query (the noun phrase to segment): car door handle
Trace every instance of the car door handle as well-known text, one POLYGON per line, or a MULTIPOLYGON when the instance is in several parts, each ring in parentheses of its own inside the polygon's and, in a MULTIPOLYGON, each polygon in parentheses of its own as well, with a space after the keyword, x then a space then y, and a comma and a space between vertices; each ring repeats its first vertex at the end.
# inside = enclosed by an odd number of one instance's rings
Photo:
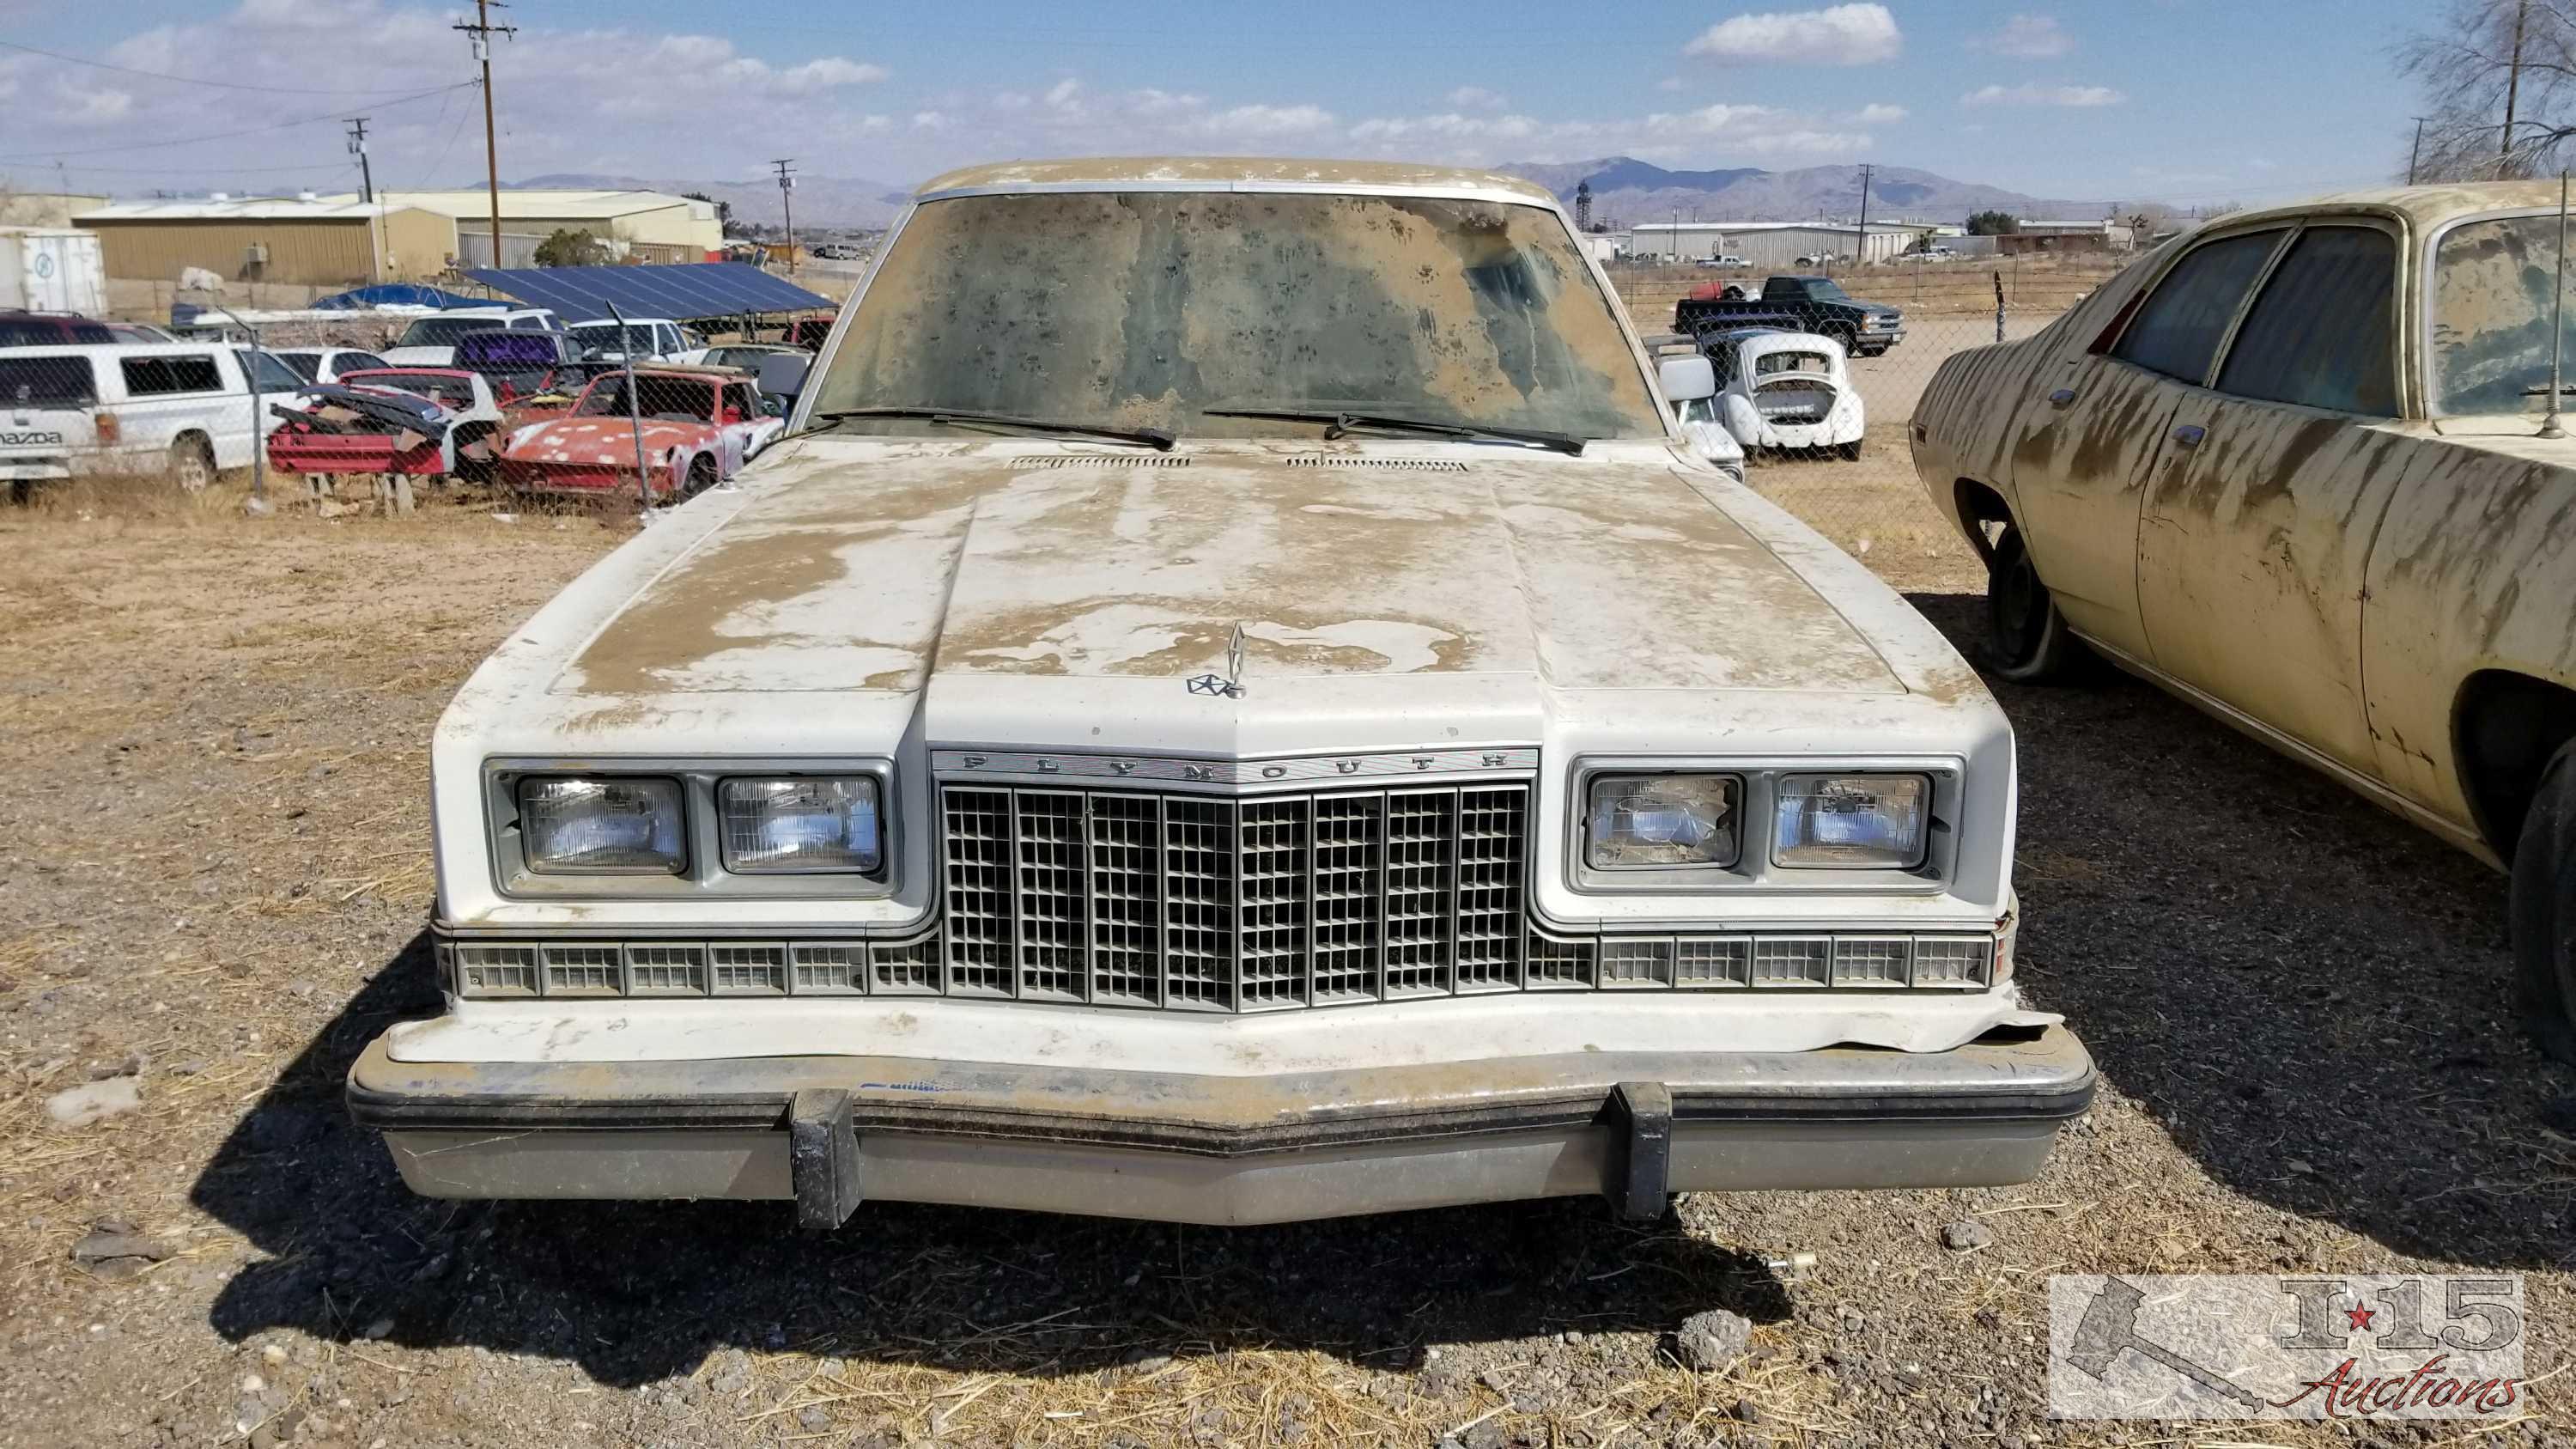
POLYGON ((2072 388, 2061 387, 2050 392, 2047 399, 2052 405, 2062 407, 2072 402, 2077 394, 2072 388))
POLYGON ((2171 437, 2178 446, 2185 448, 2195 448, 2205 439, 2206 431, 2204 427, 2197 425, 2178 425, 2172 430, 2171 437))

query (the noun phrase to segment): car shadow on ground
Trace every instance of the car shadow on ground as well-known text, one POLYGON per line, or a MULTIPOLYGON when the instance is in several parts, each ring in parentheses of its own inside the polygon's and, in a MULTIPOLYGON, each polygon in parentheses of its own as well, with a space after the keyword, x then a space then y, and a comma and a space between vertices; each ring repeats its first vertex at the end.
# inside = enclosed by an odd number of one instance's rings
MULTIPOLYGON (((2075 685, 2034 688, 1988 680, 2015 726, 2021 774, 2016 880, 2024 911, 2018 970, 2034 1005, 2064 1013, 2089 1046, 2107 1083, 2144 1106, 2217 1182, 2252 1199, 2364 1234, 2394 1252, 2491 1269, 2564 1266, 2576 1183, 2539 1117, 2544 1105, 2576 1088, 2576 1075, 2539 1057, 2515 1022, 2502 875, 2338 785, 2145 684, 2101 666, 2075 685)), ((1973 659, 1985 617, 1983 596, 1917 593, 1909 600, 1973 659)))
POLYGON ((799 1235, 787 1203, 450 1203, 420 1199, 401 1184, 377 1135, 349 1123, 339 1098, 348 1065, 391 1022, 438 1011, 426 934, 410 941, 283 1071, 229 1135, 193 1188, 195 1205, 244 1234, 261 1253, 220 1290, 209 1321, 230 1340, 281 1327, 343 1342, 373 1335, 412 1347, 463 1344, 574 1360, 597 1381, 626 1387, 690 1373, 715 1350, 793 1348, 963 1370, 1074 1374, 1143 1353, 1204 1354, 1237 1348, 1313 1348, 1379 1370, 1419 1366, 1424 1345, 1670 1327, 1695 1311, 1724 1306, 1762 1323, 1789 1316, 1788 1293, 1760 1258, 1693 1239, 1675 1222, 1619 1224, 1599 1199, 1517 1204, 1258 1228, 1190 1227, 901 1204, 866 1204, 840 1233, 799 1235))

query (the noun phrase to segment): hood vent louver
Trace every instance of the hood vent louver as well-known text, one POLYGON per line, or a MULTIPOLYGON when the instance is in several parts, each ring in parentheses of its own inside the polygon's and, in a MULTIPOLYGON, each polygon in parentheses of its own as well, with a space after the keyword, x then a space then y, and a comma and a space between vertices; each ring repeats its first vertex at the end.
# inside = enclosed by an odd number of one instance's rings
POLYGON ((1464 473, 1469 472, 1469 466, 1462 461, 1452 460, 1405 458, 1381 458, 1341 455, 1300 455, 1287 458, 1287 467, 1363 468, 1464 473))
POLYGON ((1056 456, 1022 460, 1021 466, 1030 469, 1097 468, 1180 468, 1189 466, 1192 460, 1186 456, 1155 454, 1135 456, 1102 455, 1056 456))

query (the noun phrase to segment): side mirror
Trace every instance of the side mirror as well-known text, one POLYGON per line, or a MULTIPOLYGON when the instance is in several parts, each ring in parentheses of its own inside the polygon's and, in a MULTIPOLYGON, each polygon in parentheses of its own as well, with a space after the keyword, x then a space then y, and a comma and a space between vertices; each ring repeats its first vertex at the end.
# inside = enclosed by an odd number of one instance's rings
POLYGON ((1715 396, 1717 389, 1713 366, 1705 355, 1695 355, 1663 358, 1659 363, 1659 382, 1667 402, 1678 403, 1715 396))
POLYGON ((757 376, 756 386, 764 394, 793 398, 802 391, 810 366, 811 358, 790 354, 771 354, 763 358, 757 376))

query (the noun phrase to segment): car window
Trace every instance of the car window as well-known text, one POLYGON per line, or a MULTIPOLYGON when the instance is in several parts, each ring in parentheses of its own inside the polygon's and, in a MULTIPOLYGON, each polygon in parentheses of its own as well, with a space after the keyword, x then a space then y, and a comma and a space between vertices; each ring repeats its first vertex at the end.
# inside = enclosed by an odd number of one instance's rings
POLYGON ((2278 228, 2219 240, 2199 247, 2184 256, 2148 296, 2112 351, 2117 358, 2194 385, 2203 381, 2228 326, 2282 233, 2278 228))
POLYGON ((2216 386, 2219 391, 2254 399, 2298 404, 2373 416, 2393 416, 2397 410, 2391 332, 2397 267, 2395 241, 2386 233, 2367 227, 2331 226, 2304 230, 2264 285, 2230 347, 2216 386))
POLYGON ((12 358, 0 356, 0 404, 13 402, 40 406, 84 406, 96 400, 96 379, 90 358, 74 355, 12 358))
POLYGON ((272 354, 288 366, 304 381, 312 381, 317 378, 321 359, 320 354, 307 351, 292 351, 272 354))
POLYGON ((211 355, 137 357, 119 359, 127 394, 141 396, 220 391, 224 386, 222 374, 211 355))
POLYGON ((340 368, 341 372, 382 368, 388 365, 385 360, 376 355, 361 352, 344 355, 340 368))
POLYGON ((264 353, 254 354, 237 350, 236 357, 255 372, 259 389, 263 391, 299 391, 309 379, 272 355, 264 353))

